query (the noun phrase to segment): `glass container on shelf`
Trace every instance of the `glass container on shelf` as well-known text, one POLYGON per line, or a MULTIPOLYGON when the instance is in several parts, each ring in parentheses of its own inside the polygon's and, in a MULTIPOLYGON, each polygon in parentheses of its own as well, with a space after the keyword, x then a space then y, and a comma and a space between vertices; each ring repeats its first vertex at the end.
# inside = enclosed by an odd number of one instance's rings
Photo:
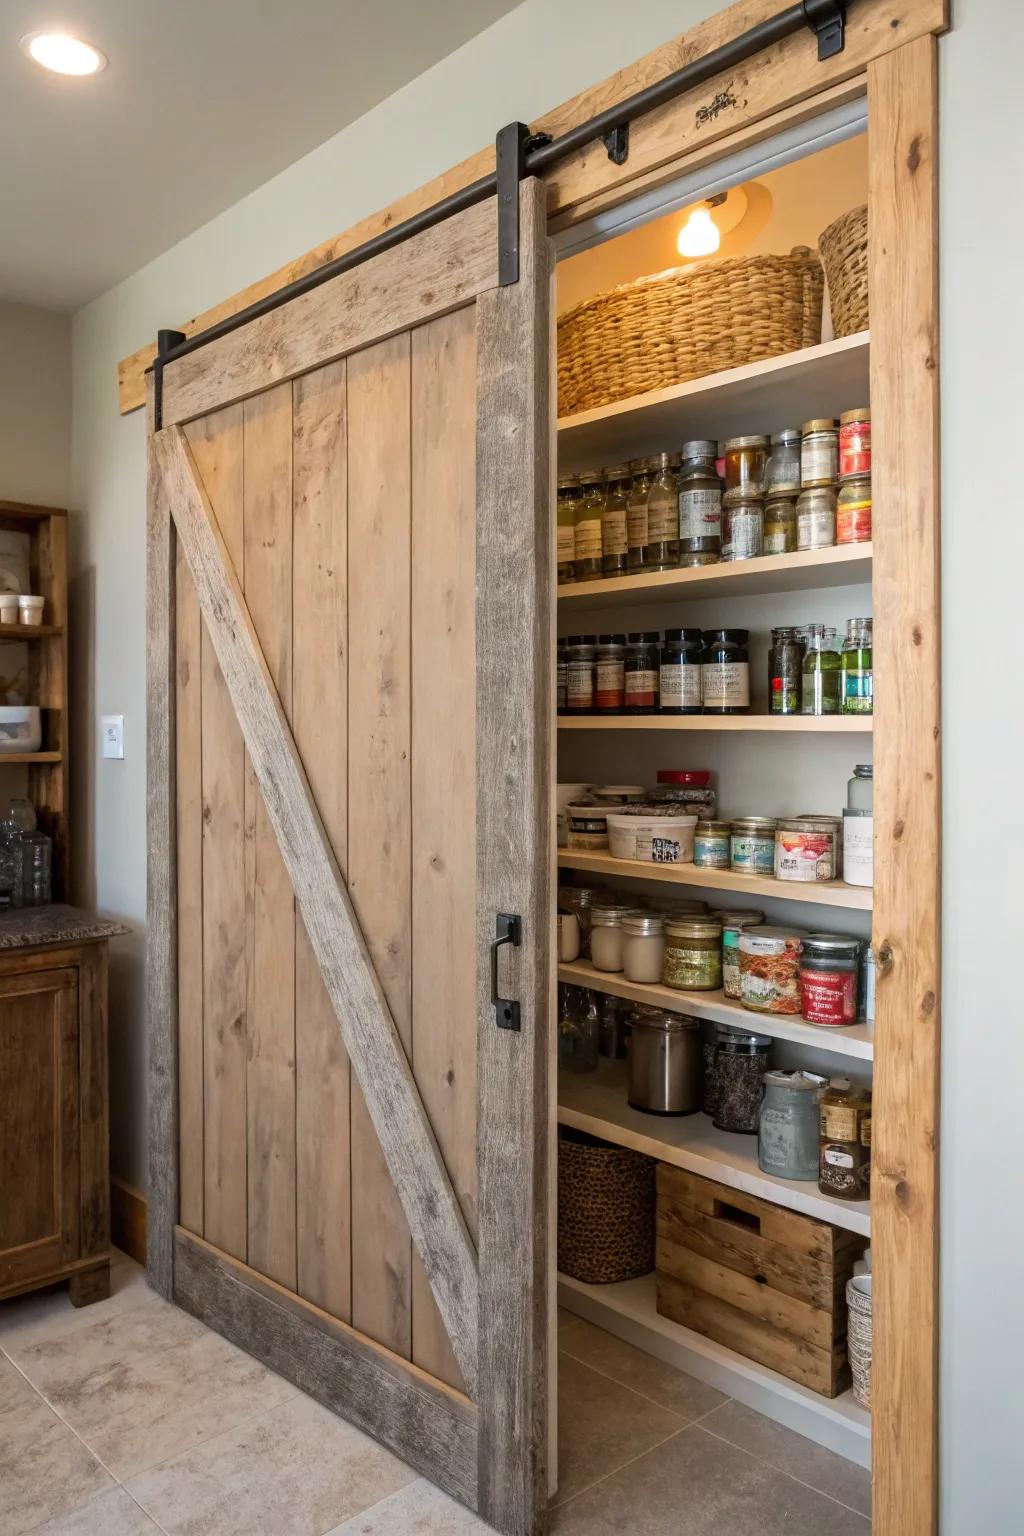
POLYGON ((841 667, 837 631, 822 624, 810 624, 804 631, 806 649, 804 653, 801 684, 801 714, 815 716, 834 715, 840 713, 841 667))
POLYGON ((625 701, 624 710, 626 714, 648 714, 657 713, 659 698, 660 656, 660 632, 630 632, 625 653, 625 701))
POLYGON ((759 557, 764 553, 764 510, 762 500, 738 489, 726 491, 722 503, 722 561, 736 562, 759 557))
POLYGON ((784 493, 769 493, 764 512, 764 555, 775 555, 795 552, 797 548, 797 527, 796 496, 784 493))
POLYGON ((660 664, 660 712, 677 715, 700 714, 702 710, 702 668, 703 636, 701 630, 693 628, 666 629, 660 664))
POLYGON ((800 454, 801 450, 801 433, 799 428, 785 428, 771 436, 771 449, 766 468, 765 477, 766 495, 770 497, 778 495, 796 496, 801 488, 800 454))
POLYGON ((705 631, 702 670, 703 713, 716 714, 736 714, 749 712, 749 656, 747 648, 750 633, 743 629, 721 629, 705 631))
POLYGON ((721 556, 721 525, 722 485, 716 470, 717 442, 710 440, 694 440, 683 444, 683 463, 678 476, 679 536, 679 564, 683 567, 695 567, 717 563, 721 556))
POLYGON ((841 653, 841 713, 853 715, 870 715, 873 711, 872 622, 871 618, 854 618, 847 621, 847 630, 841 653))
POLYGON ((769 652, 769 714, 791 715, 800 713, 804 642, 799 629, 792 627, 778 627, 771 630, 772 642, 769 652))
POLYGON ((678 471, 681 460, 678 454, 663 452, 654 457, 656 467, 648 495, 647 510, 647 541, 642 554, 642 569, 648 573, 674 568, 678 563, 678 532, 679 518, 678 495, 678 471))
POLYGON ((575 581, 600 580, 602 573, 602 516, 605 500, 605 493, 602 470, 584 472, 579 476, 581 491, 575 506, 574 551, 575 581))
POLYGON ((630 574, 639 573, 642 569, 644 553, 648 542, 648 498, 653 478, 653 471, 658 467, 650 458, 639 458, 631 461, 629 466, 631 478, 627 494, 627 568, 630 574))
POLYGON ((602 634, 599 638, 595 654, 593 703, 595 712, 599 714, 621 714, 625 703, 625 668, 626 638, 624 634, 602 634))
POLYGON ((561 476, 558 481, 556 510, 557 532, 557 575, 559 584, 575 582, 575 540, 576 506, 580 493, 580 484, 577 475, 561 476))
POLYGON ((584 1073, 596 1070, 599 1063, 601 1032, 600 1014, 595 992, 561 983, 559 987, 558 1056, 560 1070, 575 1073, 584 1073))
POLYGON ((728 439, 724 445, 725 473, 725 491, 740 491, 748 498, 759 499, 764 497, 769 440, 765 435, 744 435, 728 439))
POLYGON ((605 578, 627 574, 627 503, 630 475, 628 464, 620 464, 606 470, 606 495, 601 517, 602 559, 602 573, 605 578))

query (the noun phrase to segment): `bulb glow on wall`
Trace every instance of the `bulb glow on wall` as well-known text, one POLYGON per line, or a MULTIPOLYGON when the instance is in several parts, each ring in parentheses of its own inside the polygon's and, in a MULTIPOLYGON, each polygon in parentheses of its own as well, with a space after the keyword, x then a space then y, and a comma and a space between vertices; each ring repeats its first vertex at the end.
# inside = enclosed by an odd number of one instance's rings
POLYGON ((720 232, 708 208, 703 206, 698 206, 691 211, 687 220, 678 235, 677 248, 680 255, 688 257, 699 257, 713 254, 719 249, 721 238, 720 232))
POLYGON ((46 69, 59 74, 74 76, 85 76, 97 73, 106 66, 107 60, 104 54, 86 42, 68 35, 56 33, 36 33, 28 35, 21 40, 21 48, 32 60, 46 69))

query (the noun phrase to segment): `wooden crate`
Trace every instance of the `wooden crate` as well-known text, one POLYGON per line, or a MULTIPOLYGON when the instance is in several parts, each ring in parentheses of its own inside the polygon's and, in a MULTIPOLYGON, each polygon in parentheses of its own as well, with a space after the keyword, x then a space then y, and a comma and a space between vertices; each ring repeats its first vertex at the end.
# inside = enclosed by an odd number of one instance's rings
POLYGON ((865 1238, 666 1164, 659 1164, 657 1206, 657 1312, 831 1398, 850 1384, 847 1359, 845 1285, 864 1246, 865 1238))

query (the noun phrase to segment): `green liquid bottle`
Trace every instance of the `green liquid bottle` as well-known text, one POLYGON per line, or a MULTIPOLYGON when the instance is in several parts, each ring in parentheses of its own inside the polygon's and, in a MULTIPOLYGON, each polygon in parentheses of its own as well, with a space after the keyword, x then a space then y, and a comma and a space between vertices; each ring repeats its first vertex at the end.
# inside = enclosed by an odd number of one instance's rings
POLYGON ((801 714, 816 716, 840 714, 841 688, 841 664, 837 631, 820 624, 811 624, 806 629, 806 647, 802 669, 801 714))
POLYGON ((849 619, 841 657, 841 713, 851 715, 871 715, 873 711, 872 622, 870 618, 849 619))

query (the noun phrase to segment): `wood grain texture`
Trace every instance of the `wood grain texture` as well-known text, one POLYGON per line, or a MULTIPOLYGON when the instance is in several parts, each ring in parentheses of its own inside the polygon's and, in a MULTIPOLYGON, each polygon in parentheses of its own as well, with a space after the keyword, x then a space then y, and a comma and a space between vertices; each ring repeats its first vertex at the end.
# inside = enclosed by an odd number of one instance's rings
POLYGON ((175 1298, 179 1304, 309 1394, 394 1450, 399 1456, 470 1507, 476 1508, 476 1415, 472 1404, 459 1394, 447 1392, 425 1374, 392 1353, 368 1342, 352 1329, 179 1229, 176 1249, 175 1298))
POLYGON ((79 1111, 77 1184, 81 1215, 79 1253, 82 1258, 108 1252, 110 1245, 110 1216, 108 1049, 108 944, 83 945, 79 953, 75 1006, 78 1020, 78 1051, 77 1064, 79 1111))
POLYGON ((553 573, 552 529, 553 485, 550 308, 551 271, 542 186, 532 178, 521 185, 520 282, 482 296, 477 305, 477 909, 478 1125, 480 1288, 480 1394, 479 1498, 482 1517, 510 1536, 542 1528, 547 1498, 548 1126, 553 1113, 548 1084, 548 1025, 552 980, 549 934, 554 888, 553 835, 549 810, 552 723, 553 573), (491 999, 489 952, 498 912, 521 915, 524 941, 502 961, 503 995, 521 1000, 522 1033, 497 1029, 491 999))
POLYGON ((127 1254, 143 1267, 146 1263, 147 1233, 147 1201, 143 1194, 125 1181, 111 1175, 110 1186, 111 1230, 111 1245, 127 1254))
POLYGON ((495 203, 493 199, 326 283, 164 369, 164 422, 167 426, 200 415, 337 359, 437 315, 466 304, 497 282, 497 241, 495 203))
POLYGON ((67 517, 63 512, 34 519, 25 525, 31 541, 32 590, 44 597, 44 618, 52 623, 55 631, 29 648, 29 675, 31 695, 44 710, 44 747, 54 749, 61 755, 53 762, 29 764, 27 791, 36 808, 39 827, 52 838, 52 882, 55 901, 68 899, 70 834, 69 811, 68 658, 67 629, 67 517))
MULTIPOLYGON (((248 845, 247 930, 249 957, 247 984, 248 1057, 246 1074, 248 1263, 251 1267, 293 1290, 296 1283, 295 1178, 296 1174, 295 1079, 295 914, 292 888, 273 829, 253 774, 247 776, 247 832, 251 824, 251 841, 248 845)), ((244 581, 245 602, 286 718, 290 720, 292 688, 292 385, 286 382, 245 402, 243 443, 244 581)))
MULTIPOLYGON (((847 48, 831 60, 819 64, 812 40, 802 34, 759 56, 731 81, 714 80, 669 121, 670 107, 648 116, 657 121, 632 129, 630 156, 624 167, 615 167, 599 144, 552 172, 551 210, 578 206, 578 217, 588 216, 588 201, 609 190, 620 200, 657 167, 690 151, 702 155, 729 134, 856 74, 869 61, 915 38, 945 30, 948 23, 948 0, 851 0, 847 48)), ((778 12, 778 0, 739 0, 733 5, 699 23, 538 118, 532 127, 557 136, 778 12)), ((494 170, 493 144, 238 293, 183 323, 187 335, 203 330, 343 254, 494 170)), ((118 365, 119 404, 122 414, 143 405, 146 373, 155 351, 148 343, 118 365)))
MULTIPOLYGON (((349 481, 349 592, 350 618, 348 890, 406 1055, 412 1051, 411 813, 410 418, 410 337, 406 333, 367 349, 347 362, 350 420, 349 481)), ((412 1349, 412 1250, 407 1223, 362 1094, 352 1095, 352 1320, 355 1327, 408 1359, 412 1349)))
MULTIPOLYGON (((411 531, 412 727, 412 1059, 416 1080, 471 1233, 476 1233, 476 936, 475 818, 466 812, 475 797, 476 670, 475 649, 476 519, 475 444, 476 422, 476 317, 472 306, 423 326, 412 335, 412 527, 411 531)), ((413 1361, 455 1386, 461 1385, 456 1362, 419 1261, 413 1272, 413 1361)))
MULTIPOLYGON (((292 722, 295 739, 324 827, 342 872, 347 868, 347 697, 348 675, 347 568, 347 452, 346 363, 342 361, 293 381, 293 657, 292 722)), ((297 913, 295 978, 296 1076, 296 1197, 297 1288, 300 1295, 343 1320, 351 1319, 351 1245, 349 1131, 350 1066, 313 950, 297 913)))
POLYGON ((152 440, 175 523, 186 551, 199 599, 315 952, 391 1173, 468 1388, 475 1386, 477 1342, 477 1258, 421 1102, 398 1033, 327 838, 214 515, 183 432, 172 427, 152 440))
MULTIPOLYGON (((206 623, 201 629, 201 708, 203 905, 204 1235, 219 1247, 242 1259, 247 1254, 247 985, 245 849, 245 747, 206 623)), ((192 424, 188 433, 191 450, 235 571, 243 571, 243 413, 240 405, 192 424)))
POLYGON ((176 541, 175 590, 176 786, 178 949, 177 953, 179 1149, 179 1221, 190 1230, 202 1234, 204 1220, 204 1078, 202 697, 201 688, 202 625, 198 603, 185 557, 176 541))
POLYGON ((875 871, 874 944, 878 965, 872 1168, 874 1323, 872 1388, 874 1527, 879 1536, 933 1536, 938 1520, 938 1378, 937 1374, 939 1005, 941 888, 939 486, 937 124, 936 44, 925 38, 869 67, 869 280, 873 345, 871 380, 876 525, 873 586, 876 654, 875 871))
POLYGON ((172 1294, 173 1228, 178 1214, 177 951, 176 918, 176 821, 173 776, 175 758, 174 683, 175 630, 174 577, 175 548, 168 498, 151 436, 148 443, 146 645, 147 720, 146 729, 147 861, 146 1038, 147 1056, 149 1241, 146 1267, 151 1285, 166 1299, 172 1294))

